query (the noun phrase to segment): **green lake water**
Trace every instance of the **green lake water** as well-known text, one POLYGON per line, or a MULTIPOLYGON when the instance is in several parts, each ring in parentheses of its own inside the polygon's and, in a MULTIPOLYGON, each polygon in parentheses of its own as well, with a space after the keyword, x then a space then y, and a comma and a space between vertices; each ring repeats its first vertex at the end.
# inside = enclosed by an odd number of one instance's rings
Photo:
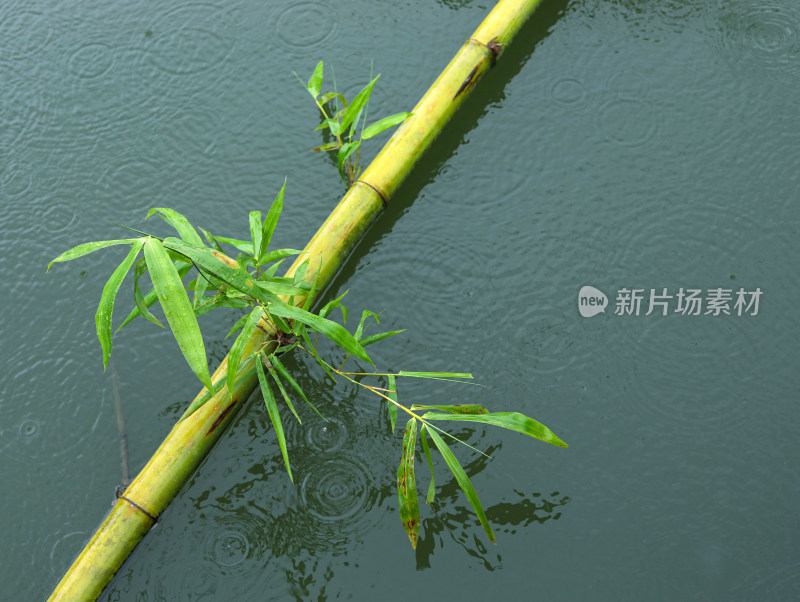
MULTIPOLYGON (((800 144, 800 5, 794 0, 544 2, 377 221, 325 295, 328 300, 350 289, 348 308, 380 311, 386 329, 408 329, 370 352, 381 369, 471 371, 485 388, 401 382, 400 399, 410 403, 482 403, 494 411, 522 411, 548 425, 571 446, 562 450, 497 428, 454 428, 492 459, 458 448, 498 538, 492 546, 444 465, 437 465, 437 500, 422 509, 421 542, 414 553, 399 522, 395 484, 401 436, 389 434, 385 407, 352 387, 329 388, 315 365, 300 358, 286 360, 330 422, 284 418, 296 482, 290 484, 262 400, 254 397, 108 587, 101 600, 441 600, 792 600, 800 598, 798 351, 800 144), (608 297, 604 313, 582 317, 577 293, 590 285, 608 297), (641 296, 640 307, 625 303, 626 290, 641 296)), ((0 512, 5 520, 0 577, 8 600, 45 599, 108 510, 121 477, 114 383, 124 407, 133 473, 143 466, 199 387, 170 334, 142 321, 121 331, 104 374, 93 314, 105 280, 126 252, 116 247, 44 272, 50 259, 78 243, 126 236, 104 219, 168 234, 168 225, 142 221, 150 207, 172 207, 215 233, 246 239, 248 210, 265 210, 287 177, 286 205, 274 243, 301 249, 344 192, 332 159, 309 151, 321 143, 316 109, 292 71, 306 79, 319 59, 334 67, 339 87, 350 97, 374 72, 382 74, 369 109, 375 117, 410 109, 491 8, 470 0, 431 2, 186 2, 7 0, 0 5, 0 268, 7 286, 0 316, 0 512)), ((229 349, 224 335, 238 315, 205 318, 209 359, 215 366, 229 349)), ((125 284, 117 308, 119 321, 132 305, 125 284)), ((368 160, 389 136, 384 134, 366 151, 368 160)), ((427 489, 427 467, 419 466, 420 489, 427 489)))

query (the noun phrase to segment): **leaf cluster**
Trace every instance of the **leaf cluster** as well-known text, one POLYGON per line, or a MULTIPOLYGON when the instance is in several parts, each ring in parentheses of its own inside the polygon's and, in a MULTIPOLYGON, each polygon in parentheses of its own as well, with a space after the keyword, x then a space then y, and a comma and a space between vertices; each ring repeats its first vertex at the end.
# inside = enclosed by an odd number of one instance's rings
POLYGON ((412 113, 403 112, 388 116, 366 126, 367 116, 370 96, 380 74, 369 81, 349 103, 342 93, 337 92, 334 78, 334 90, 323 94, 322 90, 324 66, 320 60, 305 86, 324 118, 316 130, 328 131, 334 139, 312 150, 316 151, 335 151, 339 175, 349 188, 361 173, 360 154, 362 142, 404 122, 412 113))

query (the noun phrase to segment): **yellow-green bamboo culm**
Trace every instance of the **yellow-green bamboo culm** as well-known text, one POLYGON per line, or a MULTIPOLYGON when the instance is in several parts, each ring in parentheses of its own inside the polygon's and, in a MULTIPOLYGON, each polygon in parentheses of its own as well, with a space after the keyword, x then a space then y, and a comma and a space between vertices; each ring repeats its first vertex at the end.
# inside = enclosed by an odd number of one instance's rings
MULTIPOLYGON (((415 107, 412 116, 398 129, 305 247, 306 253, 287 271, 289 276, 299 267, 300 261, 310 260, 306 276, 317 279, 317 290, 324 290, 362 236, 418 161, 483 75, 493 64, 541 0, 501 0, 468 40, 415 107)), ((122 495, 51 594, 48 600, 95 601, 125 560, 190 477, 257 384, 253 361, 245 367, 230 397, 225 386, 213 399, 175 426, 147 464, 122 495)), ((257 328, 242 357, 267 342, 275 326, 263 323, 264 330, 257 328)), ((215 384, 226 379, 227 358, 211 376, 215 384)), ((196 399, 207 394, 204 388, 196 399)))

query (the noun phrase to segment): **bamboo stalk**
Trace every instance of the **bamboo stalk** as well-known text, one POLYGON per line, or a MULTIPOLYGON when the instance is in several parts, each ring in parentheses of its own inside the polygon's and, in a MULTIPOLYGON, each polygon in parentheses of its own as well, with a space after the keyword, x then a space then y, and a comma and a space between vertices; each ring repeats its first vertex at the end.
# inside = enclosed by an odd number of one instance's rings
MULTIPOLYGON (((348 191, 305 248, 305 252, 286 273, 292 275, 303 261, 310 259, 306 277, 317 278, 317 291, 324 290, 387 202, 483 75, 542 0, 501 0, 449 64, 415 107, 413 114, 394 134, 360 178, 348 191)), ((251 360, 229 397, 226 386, 214 398, 188 417, 178 422, 140 473, 123 493, 82 551, 48 598, 53 601, 96 600, 125 560, 190 477, 257 384, 255 365, 251 360)), ((242 357, 268 342, 269 332, 276 332, 273 324, 262 324, 266 332, 257 328, 242 357)), ((213 382, 226 381, 227 357, 212 375, 213 382)), ((203 388, 196 400, 207 392, 203 388)))

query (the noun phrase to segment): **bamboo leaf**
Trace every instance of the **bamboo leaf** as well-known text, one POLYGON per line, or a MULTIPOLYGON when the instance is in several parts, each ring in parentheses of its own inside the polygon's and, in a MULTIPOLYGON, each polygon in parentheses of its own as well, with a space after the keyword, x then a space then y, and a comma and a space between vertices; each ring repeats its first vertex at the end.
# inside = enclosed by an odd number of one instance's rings
MULTIPOLYGON (((120 330, 135 318, 142 314, 141 313, 138 307, 134 307, 134 308, 119 327, 117 328, 116 333, 120 330)), ((144 297, 144 305, 148 308, 152 306, 157 299, 157 295, 155 289, 151 289, 144 297)), ((190 271, 193 266, 190 264, 183 264, 177 268, 178 274, 181 279, 190 271)))
POLYGON ((135 239, 130 251, 124 260, 114 271, 104 287, 95 317, 97 335, 101 345, 103 356, 103 365, 105 371, 112 348, 112 318, 115 299, 120 286, 123 280, 136 259, 144 244, 144 239, 135 239))
POLYGON ((260 262, 263 265, 294 255, 298 255, 305 252, 301 250, 291 249, 277 249, 266 253, 261 257, 260 262))
POLYGON ((302 422, 291 401, 276 371, 271 362, 271 356, 266 365, 271 376, 278 387, 287 405, 300 424, 302 422))
POLYGON ((360 340, 364 329, 364 325, 366 320, 369 316, 374 317, 375 323, 379 323, 379 315, 371 311, 367 310, 363 310, 361 318, 358 326, 354 335, 356 340, 360 340))
POLYGON ((144 246, 144 251, 153 286, 178 344, 189 366, 207 388, 213 388, 209 372, 203 339, 192 307, 175 266, 160 242, 152 238, 148 238, 144 246))
POLYGON ((285 304, 271 303, 268 308, 270 314, 301 322, 323 334, 349 353, 371 364, 373 363, 369 356, 358 341, 343 327, 337 323, 296 307, 290 306, 285 304))
POLYGON ((568 445, 553 433, 549 428, 535 420, 517 412, 499 412, 475 415, 441 414, 428 412, 422 417, 427 420, 452 420, 478 422, 501 427, 527 435, 559 447, 568 447, 568 445))
POLYGON ((320 61, 309 79, 307 85, 307 90, 315 100, 320 93, 323 79, 323 61, 320 61))
POLYGON ((242 252, 248 254, 253 255, 254 253, 252 242, 250 242, 232 238, 219 236, 215 236, 215 240, 220 243, 229 244, 233 246, 242 252))
POLYGON ((263 310, 260 306, 256 306, 250 313, 247 318, 238 337, 233 344, 228 356, 227 373, 227 384, 229 392, 233 393, 239 366, 243 352, 255 329, 259 320, 263 314, 263 310))
POLYGON ((405 332, 405 330, 399 330, 395 331, 389 331, 369 336, 364 338, 359 341, 363 347, 378 342, 391 336, 405 332))
POLYGON ((469 373, 441 372, 421 372, 401 371, 397 374, 400 376, 433 379, 441 379, 448 378, 453 379, 455 378, 472 379, 473 375, 469 373))
POLYGON ((259 250, 253 254, 256 258, 260 257, 262 245, 262 233, 263 231, 261 213, 260 211, 251 211, 249 214, 249 226, 254 250, 259 250))
POLYGON ((345 130, 349 125, 355 121, 357 116, 361 111, 368 101, 373 88, 380 76, 379 74, 365 86, 356 96, 347 108, 341 120, 341 130, 345 130))
POLYGON ((200 227, 197 228, 201 231, 208 242, 216 251, 222 252, 222 249, 220 245, 215 236, 206 230, 200 227))
POLYGON ((360 141, 350 142, 344 143, 337 153, 337 167, 341 177, 345 179, 344 168, 345 162, 353 153, 357 151, 360 145, 360 141))
POLYGON ((286 178, 284 182, 264 220, 262 231, 261 246, 256 248, 258 252, 253 254, 259 258, 259 263, 269 263, 264 257, 270 244, 278 220, 282 211, 284 195, 286 184, 286 178))
POLYGON ((205 296, 205 293, 209 284, 209 282, 206 276, 202 274, 199 274, 196 280, 193 288, 194 290, 193 307, 196 309, 205 296))
MULTIPOLYGON (((165 328, 161 323, 149 310, 138 283, 139 279, 147 270, 147 266, 145 261, 139 259, 134 270, 134 299, 136 307, 139 311, 139 313, 149 321, 163 328, 165 328)), ((153 296, 155 300, 155 292, 153 296)))
POLYGON ((285 295, 289 296, 294 295, 305 295, 309 289, 272 281, 257 281, 256 284, 262 289, 274 295, 285 295))
POLYGON ((312 151, 322 152, 327 151, 335 150, 341 147, 341 143, 337 141, 333 141, 335 142, 330 142, 322 145, 318 147, 312 149, 312 151))
POLYGON ((244 326, 245 322, 249 319, 249 314, 243 316, 236 322, 228 333, 225 338, 228 338, 234 333, 244 326))
POLYGON ((460 487, 466 496, 491 542, 494 543, 495 537, 486 517, 482 505, 472 484, 462 467, 452 452, 434 430, 429 429, 429 433, 436 446, 440 452, 460 487))
POLYGON ((368 139, 404 121, 413 114, 408 112, 403 112, 383 118, 367 127, 362 133, 361 139, 368 139))
POLYGON ((149 219, 152 215, 157 214, 170 224, 178 233, 182 239, 192 244, 202 245, 202 241, 195 229, 190 223, 187 218, 173 209, 165 208, 152 208, 148 213, 145 219, 149 219))
POLYGON ((84 243, 73 248, 61 254, 49 263, 46 271, 48 271, 54 263, 65 262, 84 256, 98 250, 111 246, 123 244, 134 244, 139 238, 123 239, 84 243))
POLYGON ((320 104, 324 105, 331 100, 335 98, 339 100, 342 104, 342 106, 346 108, 348 104, 344 96, 340 93, 330 92, 325 94, 320 97, 320 104))
POLYGON ((436 410, 452 414, 463 415, 470 415, 489 414, 489 410, 478 404, 465 404, 443 405, 422 405, 414 404, 412 406, 412 410, 436 410))
POLYGON ((414 466, 416 437, 416 419, 412 417, 408 422, 405 429, 403 440, 403 449, 400 464, 397 475, 398 506, 402 524, 415 550, 417 545, 420 521, 414 466))
POLYGON ((291 375, 276 355, 271 355, 270 359, 272 366, 275 368, 276 372, 290 384, 300 396, 311 408, 321 418, 327 422, 327 420, 309 400, 299 385, 291 375))
POLYGON ((426 503, 429 504, 433 502, 435 498, 435 485, 434 470, 432 458, 427 440, 425 424, 420 429, 421 446, 428 462, 431 475, 431 479, 426 497, 426 503))
MULTIPOLYGON (((390 418, 391 427, 391 431, 393 434, 396 427, 396 423, 398 411, 397 405, 387 400, 387 405, 390 418)), ((388 377, 388 389, 387 396, 396 403, 397 401, 397 389, 395 376, 391 374, 388 377)))
POLYGON ((337 307, 339 307, 342 313, 343 321, 346 325, 347 317, 347 308, 340 301, 348 294, 349 290, 346 290, 344 293, 335 299, 327 303, 318 313, 319 316, 325 318, 331 313, 331 311, 337 307))
POLYGON ((290 480, 293 481, 288 455, 286 440, 279 411, 278 410, 275 398, 266 378, 263 367, 262 360, 259 358, 256 363, 259 383, 268 413, 277 437, 280 448, 290 480))

